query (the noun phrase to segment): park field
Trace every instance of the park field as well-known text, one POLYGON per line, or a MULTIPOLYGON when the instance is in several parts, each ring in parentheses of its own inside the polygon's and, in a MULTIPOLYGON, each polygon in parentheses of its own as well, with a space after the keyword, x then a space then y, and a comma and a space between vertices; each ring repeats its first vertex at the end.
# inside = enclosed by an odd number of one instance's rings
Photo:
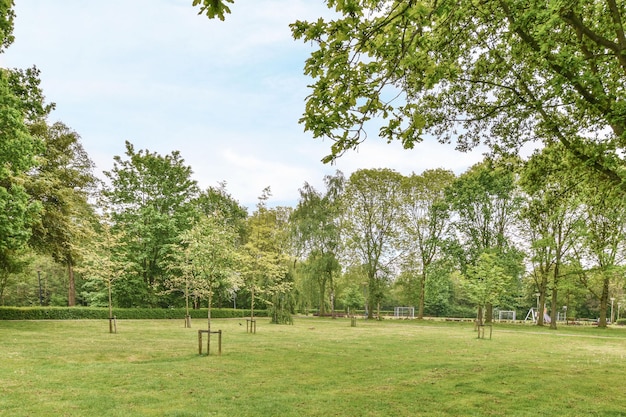
POLYGON ((0 416, 166 416, 173 417, 204 416, 530 416, 626 416, 626 328, 562 327, 556 331, 529 325, 494 324, 492 339, 478 339, 472 323, 395 320, 373 321, 361 320, 352 328, 349 319, 301 318, 294 319, 294 325, 271 325, 265 317, 257 320, 257 334, 246 333, 246 320, 233 319, 213 320, 212 328, 223 332, 222 356, 217 355, 217 337, 213 335, 210 356, 199 356, 197 329, 207 324, 196 319, 189 330, 181 320, 126 320, 117 322, 118 334, 108 334, 108 321, 0 321, 0 416))

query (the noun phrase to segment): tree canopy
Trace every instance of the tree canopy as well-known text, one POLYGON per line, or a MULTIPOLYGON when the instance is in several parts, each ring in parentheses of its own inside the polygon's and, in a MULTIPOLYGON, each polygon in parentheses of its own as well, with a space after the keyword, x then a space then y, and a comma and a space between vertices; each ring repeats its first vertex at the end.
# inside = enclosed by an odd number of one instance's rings
POLYGON ((365 140, 367 123, 374 119, 384 121, 377 134, 387 141, 399 140, 407 149, 431 135, 443 142, 456 142, 459 149, 468 149, 485 142, 496 151, 513 152, 528 141, 559 141, 573 154, 614 184, 622 184, 625 176, 622 152, 626 143, 626 90, 623 85, 626 68, 625 3, 612 0, 533 1, 489 0, 480 2, 444 1, 357 0, 353 1, 328 1, 342 16, 334 20, 298 21, 291 25, 294 37, 318 46, 305 64, 305 73, 315 79, 301 123, 316 137, 327 137, 335 140, 325 161, 331 161, 365 140))
POLYGON ((167 266, 165 261, 168 253, 174 249, 173 244, 177 243, 180 234, 191 227, 192 220, 196 214, 192 202, 197 197, 198 191, 196 182, 191 179, 191 168, 185 165, 180 153, 176 151, 164 156, 145 150, 136 151, 131 143, 126 142, 126 159, 116 155, 112 170, 104 173, 110 180, 110 185, 105 188, 103 194, 112 212, 112 218, 116 227, 126 230, 125 242, 130 249, 127 254, 134 270, 132 276, 128 276, 128 282, 136 282, 124 292, 128 305, 139 302, 143 303, 154 299, 155 291, 161 289, 165 280, 167 266))
POLYGON ((394 263, 405 249, 398 247, 397 243, 400 239, 399 222, 402 212, 401 204, 402 192, 402 175, 390 169, 364 169, 353 173, 346 184, 343 205, 342 233, 345 247, 345 252, 356 265, 361 265, 365 268, 369 295, 368 300, 368 317, 373 318, 373 309, 382 301, 385 284, 390 280, 394 263))
POLYGON ((15 15, 13 9, 13 0, 0 0, 0 54, 13 42, 14 38, 12 34, 15 15))

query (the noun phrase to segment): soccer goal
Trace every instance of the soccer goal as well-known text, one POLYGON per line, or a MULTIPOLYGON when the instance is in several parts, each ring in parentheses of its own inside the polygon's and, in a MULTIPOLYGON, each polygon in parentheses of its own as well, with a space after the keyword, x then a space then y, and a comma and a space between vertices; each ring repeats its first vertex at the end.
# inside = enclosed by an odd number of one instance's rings
POLYGON ((506 320, 515 321, 516 319, 516 311, 507 311, 501 310, 503 311, 498 311, 498 317, 499 321, 506 320))
POLYGON ((394 318, 399 319, 413 319, 414 317, 414 307, 394 307, 394 318))

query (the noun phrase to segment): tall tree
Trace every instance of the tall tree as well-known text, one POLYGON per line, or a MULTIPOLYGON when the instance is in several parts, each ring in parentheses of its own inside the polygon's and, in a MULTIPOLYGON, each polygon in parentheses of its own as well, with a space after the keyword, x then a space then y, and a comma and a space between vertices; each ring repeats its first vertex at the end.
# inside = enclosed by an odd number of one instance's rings
MULTIPOLYGON (((35 68, 25 70, 0 68, 0 282, 6 282, 8 275, 18 272, 24 264, 19 259, 31 234, 31 226, 37 222, 41 207, 40 203, 31 197, 26 190, 27 174, 38 165, 37 157, 42 149, 42 142, 34 131, 34 127, 43 124, 48 114, 54 106, 45 104, 43 94, 40 88, 39 71, 35 68)), ((13 42, 12 32, 14 15, 13 1, 3 0, 0 4, 0 53, 13 42)))
POLYGON ((382 300, 383 292, 396 267, 401 254, 398 243, 399 239, 399 224, 402 213, 401 199, 402 193, 402 175, 390 169, 363 169, 355 172, 351 175, 346 185, 342 206, 343 219, 341 228, 347 256, 359 265, 363 265, 366 270, 368 289, 368 318, 373 318, 374 307, 382 300))
POLYGON ((226 182, 220 182, 218 187, 211 186, 201 192, 195 202, 199 209, 199 212, 206 216, 213 216, 217 215, 227 224, 234 227, 240 237, 240 242, 244 241, 246 237, 246 222, 248 215, 247 208, 241 206, 239 202, 232 197, 228 191, 226 182))
MULTIPOLYGON (((518 284, 517 279, 521 269, 519 253, 511 243, 512 228, 521 204, 521 199, 517 191, 513 169, 515 165, 506 160, 497 160, 487 159, 481 163, 475 165, 455 180, 453 184, 446 190, 447 198, 454 213, 454 226, 461 251, 459 259, 462 274, 470 266, 474 266, 484 252, 497 253, 499 261, 508 264, 506 269, 510 277, 510 283, 513 287, 518 284)), ((491 306, 487 305, 486 320, 491 321, 491 306)))
POLYGON ((126 159, 115 156, 113 170, 104 173, 111 182, 102 192, 112 211, 112 218, 115 228, 120 228, 126 231, 125 237, 128 250, 127 255, 128 259, 134 266, 133 270, 118 287, 129 284, 123 304, 153 306, 157 304, 156 294, 163 289, 163 285, 168 275, 166 259, 182 232, 189 229, 196 212, 192 203, 198 192, 196 181, 191 179, 191 168, 185 165, 183 159, 177 151, 165 156, 143 150, 137 152, 131 143, 126 142, 126 159))
POLYGON ((555 143, 539 151, 536 151, 522 169, 519 182, 526 194, 524 203, 520 213, 522 224, 520 230, 528 243, 530 257, 533 267, 531 272, 539 294, 537 325, 542 326, 544 322, 544 309, 547 303, 548 289, 551 284, 551 328, 556 329, 557 296, 565 258, 576 241, 577 230, 581 221, 581 202, 579 197, 581 177, 575 174, 578 170, 561 145, 555 143))
POLYGON ((255 299, 259 299, 274 310, 276 319, 291 321, 290 312, 281 309, 282 305, 278 302, 293 289, 293 283, 287 280, 288 266, 289 259, 286 252, 287 232, 286 224, 289 214, 277 208, 269 208, 267 202, 271 195, 270 187, 266 187, 259 198, 257 209, 248 220, 248 239, 241 248, 242 262, 241 273, 245 286, 249 290, 251 299, 251 319, 254 320, 255 299))
POLYGON ((586 186, 583 192, 585 207, 585 218, 586 222, 584 236, 585 243, 581 258, 591 263, 592 268, 584 270, 581 276, 585 285, 600 303, 599 314, 599 327, 607 327, 607 311, 609 304, 609 292, 611 282, 623 278, 626 256, 626 248, 624 244, 626 237, 626 201, 620 191, 614 188, 608 190, 603 188, 604 184, 592 180, 586 186))
POLYGON ((319 297, 319 313, 323 316, 326 312, 326 299, 330 302, 331 313, 334 315, 336 289, 335 284, 336 275, 340 272, 340 265, 338 260, 340 245, 340 231, 339 227, 340 209, 340 198, 343 191, 345 180, 343 174, 339 171, 333 176, 328 175, 324 179, 327 191, 323 194, 306 182, 300 190, 300 199, 297 206, 291 215, 290 222, 292 226, 292 238, 300 256, 306 257, 306 273, 318 283, 319 297))
POLYGON ((74 269, 77 254, 74 248, 87 236, 95 218, 92 207, 87 200, 95 191, 97 181, 92 172, 94 165, 83 148, 78 134, 60 122, 50 126, 43 125, 40 129, 45 148, 40 158, 40 165, 29 173, 28 191, 32 198, 41 203, 42 207, 41 217, 34 227, 30 241, 32 246, 41 252, 51 255, 53 259, 66 267, 68 278, 68 287, 67 304, 71 306, 75 305, 76 299, 74 269))
POLYGON ((417 259, 418 285, 418 320, 424 317, 425 291, 430 266, 435 261, 442 250, 444 241, 450 225, 450 218, 445 196, 445 189, 452 184, 455 176, 451 171, 441 169, 424 171, 421 175, 414 174, 405 179, 402 207, 405 211, 402 220, 405 246, 411 248, 407 255, 411 262, 417 259))
POLYGON ((525 142, 558 140, 570 152, 613 184, 623 186, 625 175, 623 153, 626 140, 626 91, 623 87, 626 70, 626 3, 614 0, 531 1, 491 0, 476 2, 449 0, 356 0, 326 2, 340 14, 334 20, 298 21, 291 25, 294 37, 318 46, 305 64, 305 73, 315 79, 301 123, 316 137, 329 137, 333 142, 328 162, 365 140, 368 121, 375 119, 384 120, 378 136, 388 141, 399 140, 408 149, 431 134, 443 142, 456 141, 459 148, 468 149, 482 142, 496 150, 515 151, 525 142))

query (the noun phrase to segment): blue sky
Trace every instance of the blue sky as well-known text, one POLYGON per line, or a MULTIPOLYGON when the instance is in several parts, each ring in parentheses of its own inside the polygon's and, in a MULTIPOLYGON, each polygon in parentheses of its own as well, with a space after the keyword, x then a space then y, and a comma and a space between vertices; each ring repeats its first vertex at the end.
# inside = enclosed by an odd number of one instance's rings
POLYGON ((189 0, 18 0, 16 5, 15 42, 0 58, 0 66, 24 68, 36 65, 41 71, 42 87, 48 100, 57 104, 49 122, 62 121, 78 133, 99 174, 112 168, 114 155, 124 155, 124 141, 129 140, 136 148, 166 155, 177 149, 194 172, 194 178, 203 189, 226 180, 228 192, 243 205, 253 208, 263 188, 270 186, 272 191, 271 205, 296 205, 299 191, 305 181, 321 189, 324 175, 340 170, 347 175, 360 168, 392 168, 404 174, 442 167, 460 173, 483 157, 479 152, 464 154, 430 140, 410 151, 376 138, 376 132, 368 132, 370 139, 356 151, 343 156, 334 166, 321 164, 320 159, 328 153, 330 141, 315 140, 298 124, 312 80, 303 75, 304 62, 313 47, 292 39, 288 24, 298 20, 310 20, 332 15, 322 0, 237 0, 225 22, 200 16, 189 0))

